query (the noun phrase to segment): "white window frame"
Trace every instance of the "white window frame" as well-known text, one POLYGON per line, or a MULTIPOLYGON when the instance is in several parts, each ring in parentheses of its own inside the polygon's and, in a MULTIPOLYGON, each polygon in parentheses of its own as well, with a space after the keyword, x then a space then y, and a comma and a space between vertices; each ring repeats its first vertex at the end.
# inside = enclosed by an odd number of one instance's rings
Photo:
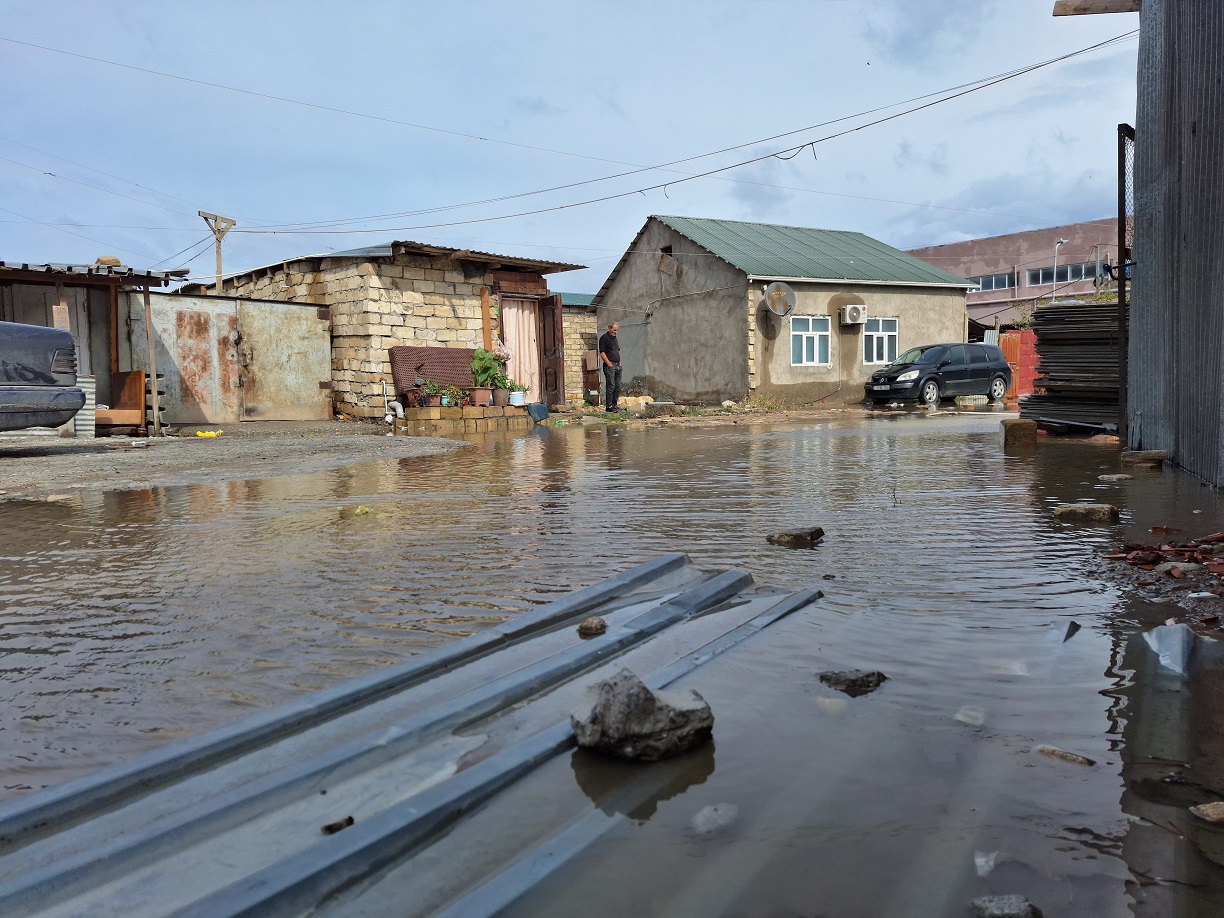
POLYGON ((874 317, 868 319, 864 325, 863 338, 863 365, 886 365, 894 361, 899 354, 898 345, 899 317, 874 317), (885 328, 890 323, 892 328, 885 328), (882 352, 882 359, 878 356, 882 352), (891 338, 891 350, 889 344, 891 338), (867 357, 870 351, 871 357, 867 357))
POLYGON ((829 315, 798 316, 793 314, 790 318, 790 352, 791 366, 831 366, 831 321, 829 315), (801 352, 804 359, 800 362, 795 362, 795 344, 796 338, 802 339, 801 352), (824 339, 824 351, 826 359, 821 362, 821 339, 824 339), (795 327, 798 322, 808 323, 806 329, 795 327), (809 354, 813 357, 807 360, 809 354))

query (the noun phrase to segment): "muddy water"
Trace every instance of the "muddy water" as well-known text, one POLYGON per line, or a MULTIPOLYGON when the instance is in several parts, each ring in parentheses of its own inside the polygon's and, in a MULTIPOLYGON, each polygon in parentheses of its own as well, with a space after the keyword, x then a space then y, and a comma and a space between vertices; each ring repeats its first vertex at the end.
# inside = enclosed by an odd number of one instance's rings
MULTIPOLYGON (((1168 614, 1113 587, 1096 560, 1103 548, 1162 524, 1199 534, 1224 528, 1224 502, 1186 475, 1146 473, 1119 485, 1095 477, 1118 469, 1116 448, 1090 442, 1050 442, 1036 455, 1003 455, 995 416, 906 417, 746 428, 540 429, 522 437, 481 439, 459 455, 366 464, 307 476, 121 493, 87 492, 65 503, 0 504, 0 798, 12 798, 450 641, 656 554, 681 548, 703 565, 746 567, 764 584, 824 587, 825 600, 703 672, 702 689, 719 713, 715 759, 689 791, 658 803, 649 819, 631 819, 578 858, 567 877, 542 885, 520 914, 680 914, 684 915, 955 915, 974 894, 1023 892, 1053 915, 1216 914, 1221 878, 1178 827, 1150 829, 1153 814, 1127 788, 1169 772, 1133 713, 1171 710, 1144 702, 1143 656, 1126 640, 1135 627, 1168 614), (1078 530, 1052 521, 1053 503, 1104 498, 1125 508, 1117 527, 1078 530), (891 680, 876 694, 850 700, 818 684, 815 672, 859 667, 884 670, 891 680), (829 534, 815 551, 787 551, 763 542, 770 530, 815 523, 829 534), (691 821, 704 807, 731 803, 739 816, 727 827, 703 832, 691 821), (1072 750, 1098 763, 1086 769, 1032 753, 1041 742, 1072 750), (1138 882, 1127 869, 1142 861, 1154 871, 1138 882), (1128 744, 1144 746, 1142 762, 1128 760, 1128 744)), ((582 757, 537 780, 580 793, 582 757)), ((1184 808, 1159 799, 1155 815, 1174 823, 1184 808)))

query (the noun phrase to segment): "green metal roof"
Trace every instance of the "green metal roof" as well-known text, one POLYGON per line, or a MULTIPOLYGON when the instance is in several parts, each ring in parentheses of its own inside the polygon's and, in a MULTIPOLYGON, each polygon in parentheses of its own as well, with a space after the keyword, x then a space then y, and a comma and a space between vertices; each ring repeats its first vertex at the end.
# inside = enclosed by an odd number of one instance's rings
POLYGON ((565 307, 586 307, 591 305, 595 295, 593 294, 588 294, 568 293, 562 292, 558 294, 562 297, 562 305, 565 307))
POLYGON ((968 281, 861 233, 711 219, 665 216, 655 216, 660 221, 748 275, 766 277, 855 280, 881 283, 916 284, 969 287, 968 281))

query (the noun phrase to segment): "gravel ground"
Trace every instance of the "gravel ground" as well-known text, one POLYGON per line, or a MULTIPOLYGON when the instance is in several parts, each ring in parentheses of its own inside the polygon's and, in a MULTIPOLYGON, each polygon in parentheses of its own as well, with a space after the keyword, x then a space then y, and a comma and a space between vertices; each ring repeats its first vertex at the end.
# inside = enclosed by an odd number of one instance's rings
POLYGON ((174 431, 178 435, 148 440, 148 448, 134 448, 132 438, 118 437, 88 440, 0 437, 0 499, 31 499, 88 489, 127 490, 161 486, 217 482, 234 478, 253 479, 296 474, 380 459, 438 455, 464 447, 462 441, 419 437, 386 437, 386 425, 348 422, 266 422, 235 425, 216 438, 197 438, 194 432, 211 428, 185 428, 174 431))

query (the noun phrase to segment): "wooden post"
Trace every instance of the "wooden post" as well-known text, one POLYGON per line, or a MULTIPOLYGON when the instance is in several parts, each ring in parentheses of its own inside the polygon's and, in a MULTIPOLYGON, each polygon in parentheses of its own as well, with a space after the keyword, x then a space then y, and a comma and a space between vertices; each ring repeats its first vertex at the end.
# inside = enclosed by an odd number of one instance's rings
POLYGON ((52 311, 53 317, 53 328, 71 331, 71 325, 66 296, 65 284, 56 282, 55 286, 57 295, 57 302, 52 311))
POLYGON ((488 287, 481 287, 481 301, 482 322, 483 338, 483 346, 486 351, 491 351, 493 348, 492 333, 492 306, 490 292, 488 287))
POLYGON ((144 312, 146 330, 148 365, 151 394, 153 425, 153 436, 157 437, 161 436, 161 428, 159 410, 159 386, 156 365, 150 291, 148 283, 143 286, 144 312))

